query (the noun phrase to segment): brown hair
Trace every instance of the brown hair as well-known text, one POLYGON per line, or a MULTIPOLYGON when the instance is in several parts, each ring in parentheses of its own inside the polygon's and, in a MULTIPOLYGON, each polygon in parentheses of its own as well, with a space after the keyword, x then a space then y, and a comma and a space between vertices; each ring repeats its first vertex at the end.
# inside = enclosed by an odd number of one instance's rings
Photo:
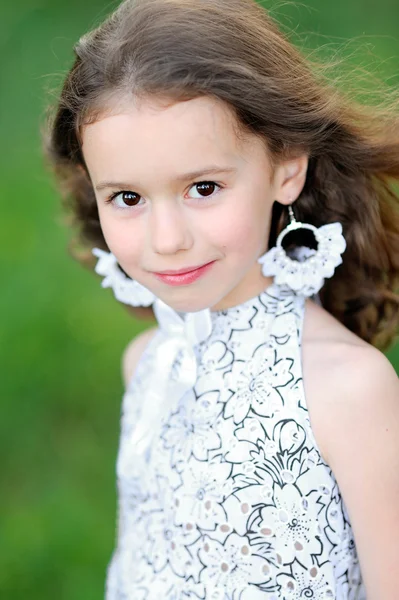
MULTIPOLYGON (((399 321, 399 199, 394 185, 399 179, 399 128, 398 101, 368 107, 338 91, 287 38, 267 12, 253 0, 127 0, 97 28, 83 36, 74 48, 76 58, 64 82, 55 113, 45 134, 46 154, 59 182, 63 198, 72 211, 74 224, 79 226, 79 239, 86 245, 107 248, 101 230, 94 192, 82 157, 80 132, 83 125, 99 118, 129 96, 155 96, 180 101, 206 95, 222 100, 232 109, 241 130, 262 136, 275 161, 304 152, 309 155, 309 167, 303 191, 295 202, 295 218, 319 226, 340 220, 347 244, 342 263, 320 291, 322 305, 358 336, 384 350, 395 340, 399 321)), ((278 234, 288 222, 285 206, 274 202, 269 247, 274 246, 278 234)))

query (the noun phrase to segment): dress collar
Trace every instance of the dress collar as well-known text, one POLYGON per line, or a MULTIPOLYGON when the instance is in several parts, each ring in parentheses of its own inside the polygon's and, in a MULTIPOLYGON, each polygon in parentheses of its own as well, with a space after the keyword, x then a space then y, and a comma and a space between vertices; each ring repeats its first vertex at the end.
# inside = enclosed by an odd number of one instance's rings
POLYGON ((244 313, 254 305, 259 304, 259 300, 265 299, 269 296, 277 298, 279 286, 274 281, 259 294, 237 305, 223 309, 212 311, 209 308, 194 312, 179 313, 158 298, 154 302, 153 307, 154 313, 160 328, 168 337, 183 337, 193 347, 207 339, 211 334, 215 324, 219 320, 228 317, 231 319, 240 314, 244 313))
POLYGON ((183 337, 192 347, 206 340, 212 332, 212 321, 210 309, 205 309, 197 312, 185 313, 182 316, 160 299, 156 299, 153 305, 153 310, 161 330, 168 336, 177 337, 183 337))

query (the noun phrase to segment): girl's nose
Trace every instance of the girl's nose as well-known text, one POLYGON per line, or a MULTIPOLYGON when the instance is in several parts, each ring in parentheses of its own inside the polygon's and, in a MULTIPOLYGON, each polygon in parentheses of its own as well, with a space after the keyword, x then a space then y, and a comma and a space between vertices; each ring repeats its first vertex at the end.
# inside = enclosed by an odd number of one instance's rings
POLYGON ((180 250, 188 250, 192 244, 192 236, 182 210, 175 206, 171 206, 171 203, 164 202, 162 206, 153 207, 150 216, 150 239, 152 248, 155 253, 165 255, 174 254, 180 250))

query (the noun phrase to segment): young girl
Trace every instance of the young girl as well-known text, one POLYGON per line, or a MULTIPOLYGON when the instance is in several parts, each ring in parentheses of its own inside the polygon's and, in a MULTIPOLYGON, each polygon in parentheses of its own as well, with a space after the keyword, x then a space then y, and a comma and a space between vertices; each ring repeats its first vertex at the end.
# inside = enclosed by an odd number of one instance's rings
POLYGON ((367 108, 345 98, 308 64, 254 0, 127 0, 98 28, 84 36, 75 47, 76 60, 64 83, 49 139, 49 153, 81 229, 82 238, 97 258, 96 270, 122 303, 154 311, 158 324, 129 343, 122 361, 126 381, 118 462, 119 520, 117 545, 107 574, 107 600, 211 599, 216 600, 336 599, 343 600, 398 600, 399 554, 399 379, 383 352, 394 341, 399 321, 399 201, 394 185, 399 179, 399 119, 395 104, 367 108))

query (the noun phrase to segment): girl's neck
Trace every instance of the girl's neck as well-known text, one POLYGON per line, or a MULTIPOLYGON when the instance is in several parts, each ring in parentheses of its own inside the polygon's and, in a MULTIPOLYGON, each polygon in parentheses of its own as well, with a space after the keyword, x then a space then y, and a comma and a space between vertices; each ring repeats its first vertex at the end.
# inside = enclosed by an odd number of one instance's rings
POLYGON ((250 270, 237 286, 231 290, 228 294, 211 308, 212 313, 213 312, 224 310, 238 306, 244 303, 250 299, 257 296, 267 288, 273 284, 274 278, 263 276, 261 272, 261 266, 257 264, 254 269, 250 270))

